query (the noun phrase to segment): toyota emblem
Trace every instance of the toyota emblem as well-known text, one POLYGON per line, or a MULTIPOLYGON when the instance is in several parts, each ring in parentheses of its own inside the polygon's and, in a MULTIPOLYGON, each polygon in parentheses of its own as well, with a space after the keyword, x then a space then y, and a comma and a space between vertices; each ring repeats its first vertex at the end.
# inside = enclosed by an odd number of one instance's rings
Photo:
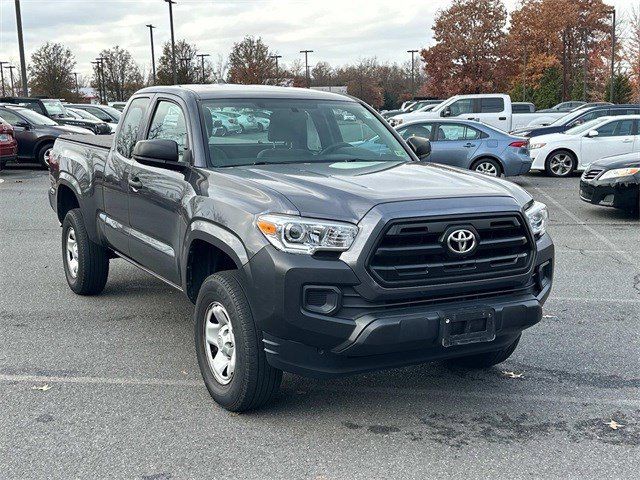
POLYGON ((476 235, 471 231, 467 229, 458 229, 451 232, 447 238, 447 245, 450 251, 456 254, 466 254, 472 252, 475 248, 477 244, 476 235))

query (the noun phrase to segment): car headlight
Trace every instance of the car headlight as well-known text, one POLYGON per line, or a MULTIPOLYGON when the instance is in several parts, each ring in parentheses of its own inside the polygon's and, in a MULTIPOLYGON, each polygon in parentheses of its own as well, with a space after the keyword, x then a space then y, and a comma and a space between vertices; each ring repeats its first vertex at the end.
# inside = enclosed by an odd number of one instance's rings
POLYGON ((547 144, 545 143, 533 143, 529 145, 531 150, 535 149, 539 149, 545 146, 547 144))
POLYGON ((358 227, 348 223, 321 220, 278 214, 266 214, 258 216, 256 225, 270 243, 280 250, 291 253, 308 254, 313 254, 318 251, 345 251, 350 248, 358 232, 358 227))
POLYGON ((640 172, 640 168, 635 168, 621 168, 609 170, 605 172, 600 176, 598 180, 603 180, 622 177, 627 176, 635 175, 636 173, 640 172))
POLYGON ((546 205, 535 200, 525 211, 528 221, 535 236, 538 237, 545 234, 549 216, 546 205))

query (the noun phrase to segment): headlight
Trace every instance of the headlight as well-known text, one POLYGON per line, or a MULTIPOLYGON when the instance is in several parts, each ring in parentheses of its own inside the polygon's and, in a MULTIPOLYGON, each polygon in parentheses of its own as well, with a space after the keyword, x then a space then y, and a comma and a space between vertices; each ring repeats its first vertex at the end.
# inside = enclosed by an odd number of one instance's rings
POLYGON ((531 150, 535 149, 539 149, 545 146, 547 144, 545 143, 533 143, 529 145, 531 150))
POLYGON ((256 225, 269 241, 273 245, 280 250, 291 253, 312 254, 318 251, 345 251, 350 248, 358 232, 358 227, 348 223, 318 220, 293 216, 274 214, 264 214, 257 218, 256 225))
POLYGON ((535 200, 525 212, 529 223, 535 236, 538 237, 544 235, 549 217, 546 205, 535 200))
POLYGON ((600 176, 598 180, 603 180, 621 177, 634 175, 639 172, 640 172, 640 168, 620 168, 618 169, 613 169, 605 172, 600 176))

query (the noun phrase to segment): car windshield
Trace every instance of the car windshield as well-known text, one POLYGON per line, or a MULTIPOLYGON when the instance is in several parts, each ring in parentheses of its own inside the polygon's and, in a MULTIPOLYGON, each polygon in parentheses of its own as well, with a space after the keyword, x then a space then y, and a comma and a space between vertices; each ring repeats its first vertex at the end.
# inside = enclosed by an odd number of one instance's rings
POLYGON ((566 114, 557 119, 549 125, 551 126, 555 126, 564 125, 578 116, 582 113, 581 109, 580 111, 573 111, 566 114))
POLYGON ((20 115, 24 117, 31 123, 35 125, 41 125, 52 126, 59 124, 49 118, 29 109, 25 108, 19 111, 20 115))
POLYGON ((102 110, 107 112, 110 115, 117 121, 119 121, 121 117, 122 113, 122 112, 110 106, 101 106, 102 110))
POLYGON ((85 111, 80 109, 67 108, 67 111, 69 111, 75 114, 81 118, 83 119, 102 122, 101 121, 101 120, 96 117, 88 112, 85 111))
POLYGON ((594 119, 566 130, 564 133, 568 135, 577 135, 589 130, 607 120, 611 117, 600 117, 595 119, 594 119))
POLYGON ((48 114, 52 117, 64 117, 68 115, 65 108, 62 103, 58 100, 43 100, 44 106, 48 114))
POLYGON ((210 165, 214 167, 224 167, 263 164, 330 162, 334 163, 355 162, 349 168, 369 165, 373 162, 404 162, 413 160, 411 156, 383 123, 363 106, 358 103, 349 101, 297 100, 264 98, 247 100, 202 100, 202 112, 209 137, 210 165), (219 117, 242 111, 242 115, 230 115, 233 123, 221 121, 219 117), (261 121, 254 120, 258 115, 261 121))

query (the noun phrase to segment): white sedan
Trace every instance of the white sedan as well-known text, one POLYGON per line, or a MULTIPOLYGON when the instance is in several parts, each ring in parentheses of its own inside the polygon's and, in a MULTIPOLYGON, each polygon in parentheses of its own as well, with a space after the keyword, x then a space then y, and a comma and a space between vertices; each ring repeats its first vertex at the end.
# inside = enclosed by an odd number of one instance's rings
POLYGON ((564 132, 538 136, 531 139, 530 146, 530 154, 533 161, 531 170, 544 170, 548 175, 556 177, 567 177, 575 171, 585 170, 592 163, 605 157, 640 151, 640 140, 639 131, 640 115, 625 115, 627 116, 601 117, 572 128, 564 132))

